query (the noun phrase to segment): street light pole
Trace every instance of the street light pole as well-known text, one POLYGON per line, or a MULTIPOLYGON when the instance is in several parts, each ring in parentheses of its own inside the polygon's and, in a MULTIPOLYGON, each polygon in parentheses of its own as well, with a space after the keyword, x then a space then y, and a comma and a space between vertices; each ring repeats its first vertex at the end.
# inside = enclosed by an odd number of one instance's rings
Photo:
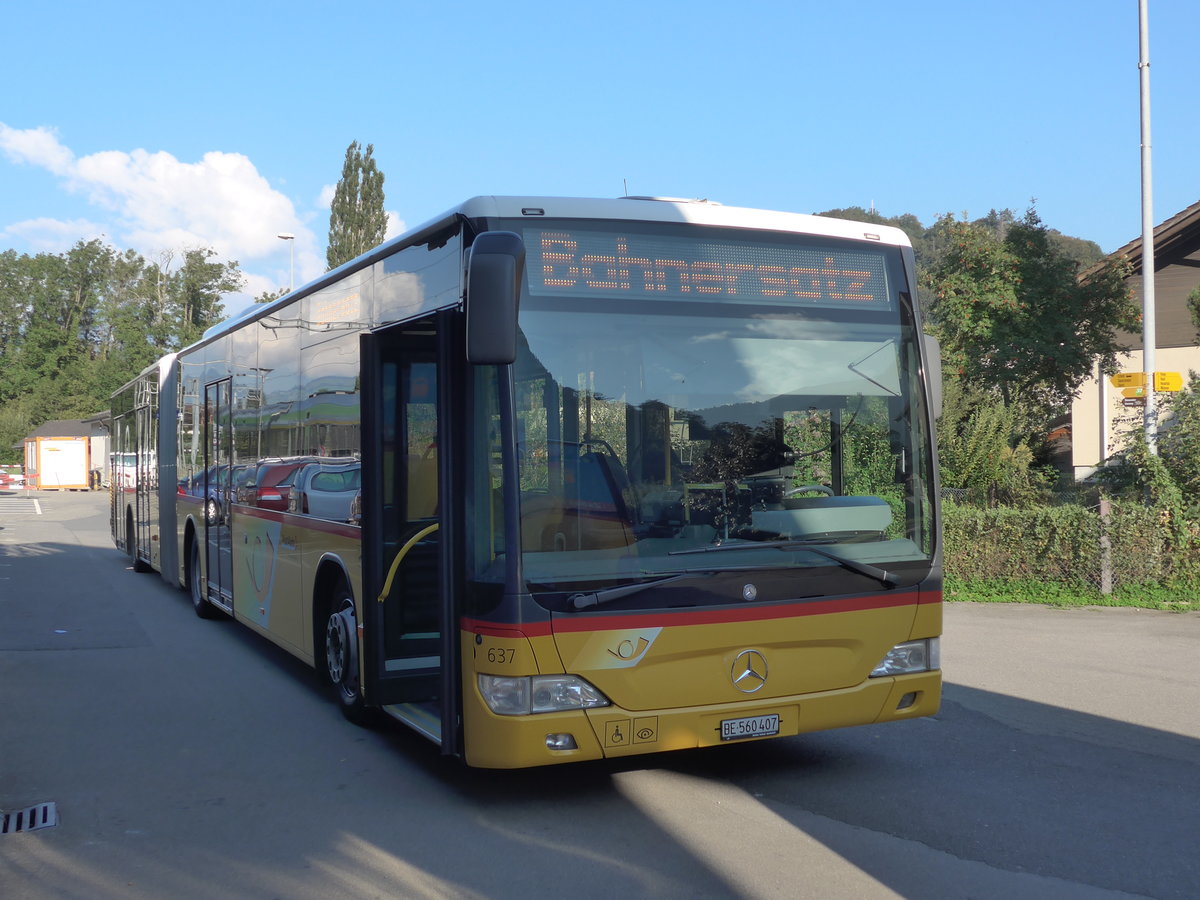
POLYGON ((1141 127, 1142 252, 1143 304, 1143 367, 1147 380, 1144 414, 1144 431, 1148 450, 1152 455, 1157 453, 1157 404, 1153 380, 1156 367, 1155 266, 1154 226, 1152 208, 1151 137, 1150 122, 1150 71, 1147 0, 1139 0, 1139 67, 1141 127))
POLYGON ((289 293, 294 290, 294 245, 295 235, 291 233, 281 233, 277 234, 278 238, 289 242, 290 256, 290 274, 289 293))

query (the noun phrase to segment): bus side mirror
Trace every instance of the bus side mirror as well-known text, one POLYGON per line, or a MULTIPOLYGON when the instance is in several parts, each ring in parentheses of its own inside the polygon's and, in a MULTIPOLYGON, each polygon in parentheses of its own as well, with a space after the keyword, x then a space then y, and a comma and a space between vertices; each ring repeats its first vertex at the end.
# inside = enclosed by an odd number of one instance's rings
POLYGON ((503 365, 512 363, 516 356, 518 299, 525 255, 522 238, 513 232, 486 232, 477 236, 472 245, 468 268, 465 306, 466 320, 466 350, 468 362, 477 365, 503 365))
POLYGON ((943 389, 940 344, 936 338, 928 334, 922 334, 923 365, 931 411, 934 419, 940 418, 943 411, 943 389))

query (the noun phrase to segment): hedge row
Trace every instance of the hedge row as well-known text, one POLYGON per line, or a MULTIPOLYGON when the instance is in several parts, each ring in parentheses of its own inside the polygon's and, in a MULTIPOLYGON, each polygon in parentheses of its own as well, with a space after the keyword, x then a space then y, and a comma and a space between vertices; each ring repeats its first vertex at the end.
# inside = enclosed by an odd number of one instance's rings
POLYGON ((947 502, 944 506, 945 566, 947 577, 958 582, 1035 581, 1100 589, 1107 567, 1112 588, 1152 584, 1165 585, 1182 580, 1193 580, 1200 565, 1200 557, 1194 551, 1195 539, 1187 540, 1188 529, 1179 529, 1164 512, 1136 504, 1113 502, 1107 521, 1103 523, 1098 509, 1079 506, 980 509, 947 502), (1107 537, 1108 553, 1103 544, 1107 537))

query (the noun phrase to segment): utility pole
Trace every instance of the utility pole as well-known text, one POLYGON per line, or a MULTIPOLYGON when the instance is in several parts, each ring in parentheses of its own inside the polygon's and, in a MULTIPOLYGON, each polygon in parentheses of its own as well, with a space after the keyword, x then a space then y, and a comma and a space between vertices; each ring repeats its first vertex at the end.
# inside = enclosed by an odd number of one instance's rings
POLYGON ((1139 53, 1140 99, 1142 234, 1143 321, 1143 370, 1146 374, 1147 384, 1144 412, 1144 426, 1146 442, 1150 453, 1157 454, 1157 405, 1153 381, 1156 367, 1155 352, 1156 348, 1154 227, 1152 205, 1151 145, 1150 114, 1150 74, 1147 0, 1139 0, 1139 53))

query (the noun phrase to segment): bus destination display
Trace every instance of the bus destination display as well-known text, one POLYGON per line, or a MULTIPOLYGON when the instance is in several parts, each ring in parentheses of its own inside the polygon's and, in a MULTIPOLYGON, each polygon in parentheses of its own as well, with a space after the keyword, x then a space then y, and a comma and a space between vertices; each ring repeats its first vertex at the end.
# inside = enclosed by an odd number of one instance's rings
POLYGON ((813 245, 701 240, 633 233, 529 228, 524 230, 531 293, 535 295, 628 297, 639 299, 720 300, 725 302, 764 303, 786 302, 825 307, 891 308, 883 249, 842 249, 813 245))

